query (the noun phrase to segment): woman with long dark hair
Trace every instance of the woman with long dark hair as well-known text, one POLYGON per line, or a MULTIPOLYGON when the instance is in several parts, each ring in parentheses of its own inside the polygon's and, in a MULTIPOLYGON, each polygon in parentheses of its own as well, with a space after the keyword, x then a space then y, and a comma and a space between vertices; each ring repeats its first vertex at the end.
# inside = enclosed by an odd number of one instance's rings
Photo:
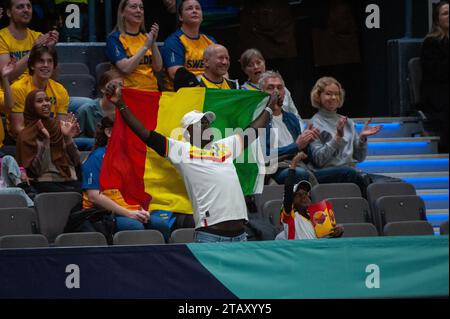
POLYGON ((449 123, 448 119, 449 113, 449 1, 441 1, 435 8, 433 15, 433 25, 431 33, 427 35, 422 46, 421 59, 423 71, 422 92, 422 104, 423 110, 428 119, 425 122, 425 131, 429 134, 438 134, 441 138, 439 150, 442 153, 449 153, 449 123))

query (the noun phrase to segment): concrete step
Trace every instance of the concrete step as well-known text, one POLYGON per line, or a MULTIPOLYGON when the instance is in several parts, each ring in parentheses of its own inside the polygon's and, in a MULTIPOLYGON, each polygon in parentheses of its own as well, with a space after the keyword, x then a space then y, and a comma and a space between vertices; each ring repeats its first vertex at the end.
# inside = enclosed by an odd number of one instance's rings
POLYGON ((434 190, 449 189, 449 172, 422 172, 420 173, 386 173, 380 174, 387 176, 395 178, 399 178, 405 182, 412 184, 418 190, 434 190))
POLYGON ((370 160, 374 161, 379 160, 384 160, 388 159, 393 160, 417 159, 447 159, 449 158, 449 154, 411 154, 409 155, 396 155, 384 156, 386 155, 380 156, 368 156, 366 160, 370 160))
POLYGON ((423 122, 421 118, 417 116, 418 117, 389 117, 369 118, 352 118, 352 120, 356 123, 363 124, 367 122, 368 120, 372 120, 372 123, 404 123, 402 124, 411 123, 418 123, 423 122))
POLYGON ((438 154, 438 147, 439 137, 405 137, 403 138, 374 138, 369 140, 368 153, 369 156, 378 156, 401 155, 409 155, 432 154, 438 154))
POLYGON ((441 224, 444 222, 449 220, 449 209, 429 209, 431 210, 427 210, 427 218, 430 224, 434 225, 432 226, 439 229, 441 224))
MULTIPOLYGON (((397 122, 374 122, 369 126, 373 126, 382 125, 383 129, 373 138, 390 138, 411 137, 420 136, 423 132, 423 125, 419 122, 411 122, 407 123, 397 122)), ((360 133, 365 125, 364 123, 357 123, 356 128, 357 132, 360 133)))
MULTIPOLYGON (((379 132, 376 137, 379 138, 390 138, 409 137, 413 137, 422 134, 423 130, 422 119, 419 117, 393 117, 391 118, 373 118, 371 126, 383 125, 383 130, 379 132)), ((367 118, 355 118, 351 119, 356 123, 356 129, 358 133, 361 131, 365 124, 369 119, 367 118)), ((303 120, 307 123, 310 123, 310 119, 303 120)))
POLYGON ((409 173, 432 172, 448 172, 449 168, 449 158, 428 158, 421 159, 417 158, 407 159, 391 159, 387 156, 386 159, 378 160, 369 159, 362 163, 357 164, 357 167, 364 172, 377 174, 386 173, 409 173))
POLYGON ((425 201, 427 211, 430 210, 448 210, 449 208, 449 196, 448 189, 446 190, 418 191, 418 195, 425 201))

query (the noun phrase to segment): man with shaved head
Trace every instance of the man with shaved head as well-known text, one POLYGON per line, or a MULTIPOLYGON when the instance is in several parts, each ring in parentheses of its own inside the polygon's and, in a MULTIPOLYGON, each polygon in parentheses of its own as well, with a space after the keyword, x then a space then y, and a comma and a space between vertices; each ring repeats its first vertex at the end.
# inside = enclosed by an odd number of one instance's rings
POLYGON ((205 73, 197 78, 200 82, 201 86, 214 89, 238 89, 238 82, 227 79, 229 67, 230 67, 230 59, 228 51, 224 46, 217 44, 212 44, 205 49, 204 53, 204 57, 205 73))

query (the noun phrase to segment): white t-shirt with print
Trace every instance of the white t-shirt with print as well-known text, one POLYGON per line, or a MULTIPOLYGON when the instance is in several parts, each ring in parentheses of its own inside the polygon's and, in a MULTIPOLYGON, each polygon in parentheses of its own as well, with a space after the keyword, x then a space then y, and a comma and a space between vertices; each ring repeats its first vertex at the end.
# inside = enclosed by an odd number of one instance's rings
POLYGON ((168 158, 181 174, 184 180, 187 191, 194 209, 194 217, 197 229, 204 227, 212 226, 223 222, 237 220, 248 220, 246 204, 236 170, 233 161, 243 152, 243 144, 242 139, 238 134, 213 143, 212 147, 208 150, 204 150, 191 145, 190 143, 169 139, 169 143, 168 158))
MULTIPOLYGON (((307 240, 318 239, 311 221, 307 219, 301 215, 295 212, 295 217, 294 221, 295 227, 295 236, 294 240, 307 240)), ((279 234, 276 238, 276 240, 288 240, 288 225, 285 223, 283 223, 284 231, 279 234)))

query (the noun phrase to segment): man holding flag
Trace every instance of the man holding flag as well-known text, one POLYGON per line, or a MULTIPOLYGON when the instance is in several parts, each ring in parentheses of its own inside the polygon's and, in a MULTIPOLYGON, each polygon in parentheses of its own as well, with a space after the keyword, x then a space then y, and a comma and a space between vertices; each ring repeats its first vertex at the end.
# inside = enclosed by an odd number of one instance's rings
POLYGON ((107 95, 117 107, 126 124, 132 129, 135 134, 160 156, 169 160, 176 168, 183 178, 193 208, 196 227, 195 241, 199 243, 226 242, 242 242, 247 240, 244 228, 245 223, 248 219, 244 196, 233 161, 240 156, 243 151, 258 138, 258 130, 266 127, 272 115, 274 110, 282 106, 283 101, 278 91, 273 92, 263 112, 248 126, 247 130, 219 141, 213 141, 214 134, 211 129, 211 125, 216 119, 216 115, 212 112, 203 113, 198 111, 189 112, 182 118, 182 124, 184 131, 184 137, 190 142, 184 142, 169 138, 146 128, 129 109, 123 100, 121 87, 113 84, 107 88, 107 95))

